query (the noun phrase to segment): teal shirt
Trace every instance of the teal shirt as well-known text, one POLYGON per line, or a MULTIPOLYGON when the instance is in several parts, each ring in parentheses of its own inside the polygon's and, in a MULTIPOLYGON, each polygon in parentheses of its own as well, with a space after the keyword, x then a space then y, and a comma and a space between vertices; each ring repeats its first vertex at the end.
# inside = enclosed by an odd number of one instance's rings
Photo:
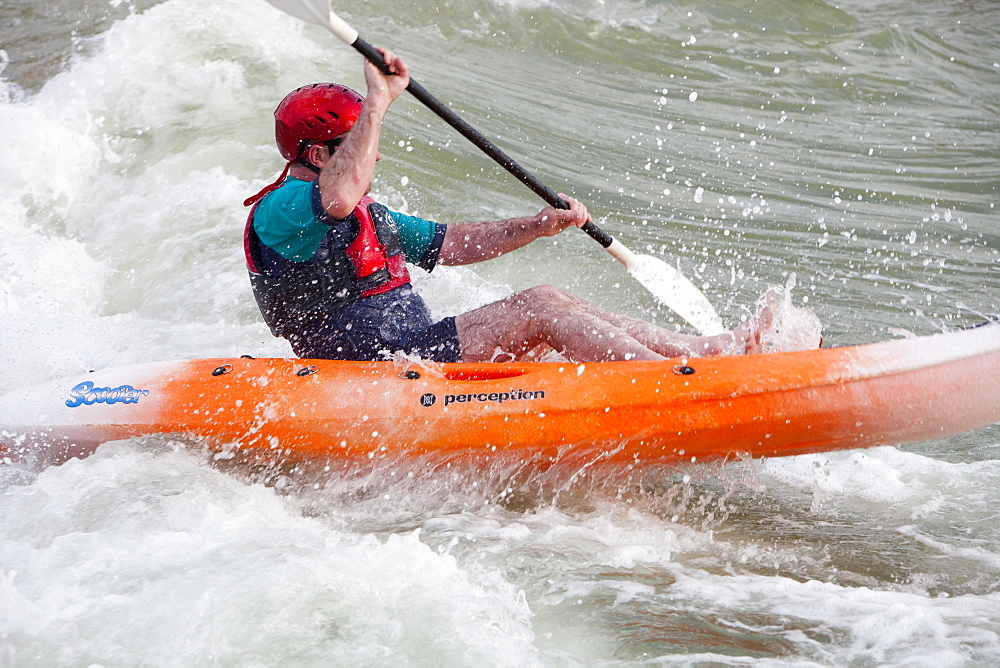
MULTIPOLYGON (((323 238, 331 229, 327 221, 337 222, 326 215, 320 216, 314 209, 314 189, 318 189, 318 181, 311 182, 289 177, 280 187, 263 198, 254 213, 254 229, 260 241, 286 259, 298 262, 309 260, 316 252, 323 238)), ((397 227, 406 260, 429 271, 433 268, 444 236, 445 225, 416 217, 388 210, 397 227)))

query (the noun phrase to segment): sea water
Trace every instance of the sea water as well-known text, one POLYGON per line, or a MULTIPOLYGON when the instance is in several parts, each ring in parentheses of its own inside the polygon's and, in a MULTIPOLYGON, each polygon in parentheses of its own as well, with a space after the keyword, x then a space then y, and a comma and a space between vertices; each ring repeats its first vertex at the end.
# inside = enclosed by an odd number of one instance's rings
MULTIPOLYGON (((43 470, 0 469, 0 665, 570 665, 654 663, 692 665, 991 665, 1000 659, 1000 427, 927 443, 754 462, 617 471, 438 470, 415 462, 349 479, 265 480, 224 468, 195 444, 152 437, 104 444, 94 456, 43 470)), ((458 0, 437 4, 373 1, 335 7, 366 39, 404 54, 420 82, 549 185, 585 201, 600 224, 631 248, 677 265, 709 296, 729 326, 744 318, 761 292, 796 275, 795 301, 819 314, 828 346, 928 334, 975 324, 1000 313, 1000 137, 1000 6, 988 1, 458 0)), ((291 354, 261 323, 242 265, 243 200, 273 179, 282 166, 272 143, 271 110, 287 91, 309 82, 333 80, 364 89, 360 58, 318 27, 306 26, 257 0, 7 1, 0 3, 0 391, 96 368, 190 357, 291 354)), ((534 213, 542 203, 412 99, 401 98, 388 114, 374 193, 390 206, 444 223, 534 213)), ((436 316, 456 314, 532 285, 552 283, 607 308, 682 328, 595 243, 571 231, 486 264, 414 275, 436 316)))

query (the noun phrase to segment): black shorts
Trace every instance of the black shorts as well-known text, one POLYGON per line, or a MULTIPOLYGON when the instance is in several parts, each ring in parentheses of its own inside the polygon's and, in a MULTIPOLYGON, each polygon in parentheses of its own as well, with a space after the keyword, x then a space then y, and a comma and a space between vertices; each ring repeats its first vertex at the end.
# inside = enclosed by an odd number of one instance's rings
POLYGON ((434 324, 424 301, 407 286, 380 295, 364 298, 320 319, 298 327, 295 331, 286 335, 296 355, 303 358, 360 361, 388 360, 397 352, 439 362, 457 362, 462 359, 454 317, 448 317, 434 324))

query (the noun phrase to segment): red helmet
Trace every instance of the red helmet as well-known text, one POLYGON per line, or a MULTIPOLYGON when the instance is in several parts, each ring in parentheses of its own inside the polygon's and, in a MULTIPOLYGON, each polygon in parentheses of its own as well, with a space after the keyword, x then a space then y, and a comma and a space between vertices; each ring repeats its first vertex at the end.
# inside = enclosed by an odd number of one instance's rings
POLYGON ((287 95, 278 106, 274 113, 276 142, 283 157, 288 161, 296 160, 304 147, 302 142, 307 141, 313 143, 328 141, 348 131, 356 121, 364 100, 363 96, 348 87, 331 83, 317 83, 299 88, 287 95))

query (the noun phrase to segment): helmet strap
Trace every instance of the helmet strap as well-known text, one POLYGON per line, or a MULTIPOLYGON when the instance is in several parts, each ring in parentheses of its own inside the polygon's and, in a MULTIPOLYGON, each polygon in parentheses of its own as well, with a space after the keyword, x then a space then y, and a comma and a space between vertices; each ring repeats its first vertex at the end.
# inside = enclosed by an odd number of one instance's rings
POLYGON ((322 169, 314 165, 304 154, 294 161, 295 162, 307 168, 316 174, 320 173, 322 169))

